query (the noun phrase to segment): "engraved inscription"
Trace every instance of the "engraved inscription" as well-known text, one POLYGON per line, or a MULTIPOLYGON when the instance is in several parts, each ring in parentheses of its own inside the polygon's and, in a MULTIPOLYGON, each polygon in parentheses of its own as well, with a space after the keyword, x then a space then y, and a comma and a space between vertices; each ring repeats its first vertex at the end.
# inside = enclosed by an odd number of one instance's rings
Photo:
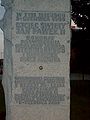
POLYGON ((17 12, 16 15, 16 34, 26 34, 41 35, 65 35, 66 27, 67 26, 69 22, 67 20, 66 22, 67 16, 68 15, 64 12, 27 12, 21 11, 23 12, 17 12))
POLYGON ((52 23, 54 22, 46 23, 42 22, 40 23, 36 22, 38 23, 32 23, 34 22, 30 23, 20 22, 16 22, 16 34, 26 34, 41 35, 65 35, 65 28, 67 24, 68 23, 52 23))
POLYGON ((65 53, 65 46, 59 43, 61 42, 58 40, 53 40, 56 38, 53 36, 48 36, 50 37, 46 36, 28 36, 27 35, 26 40, 21 40, 21 43, 20 44, 16 44, 15 47, 16 53, 21 53, 20 60, 22 62, 60 62, 60 57, 59 59, 58 54, 63 53, 65 53))
POLYGON ((37 12, 39 11, 35 12, 27 12, 23 11, 21 12, 17 12, 16 15, 16 21, 54 21, 52 22, 60 21, 58 22, 65 21, 66 20, 66 16, 65 12, 37 12))
POLYGON ((65 86, 65 81, 64 77, 15 77, 15 91, 14 89, 15 93, 15 100, 17 104, 59 104, 64 101, 65 101, 65 94, 61 92, 60 94, 60 89, 64 88, 65 86))
POLYGON ((62 36, 64 37, 66 33, 66 29, 69 24, 68 19, 68 14, 65 12, 53 12, 51 11, 47 12, 43 11, 43 12, 38 11, 34 12, 36 11, 29 12, 31 11, 25 11, 21 10, 23 11, 17 11, 15 15, 16 21, 16 31, 17 39, 19 35, 20 36, 24 35, 24 39, 19 40, 20 42, 15 44, 15 51, 16 53, 20 53, 20 62, 55 62, 60 62, 60 53, 65 53, 65 45, 60 43, 60 39, 56 36, 62 36))

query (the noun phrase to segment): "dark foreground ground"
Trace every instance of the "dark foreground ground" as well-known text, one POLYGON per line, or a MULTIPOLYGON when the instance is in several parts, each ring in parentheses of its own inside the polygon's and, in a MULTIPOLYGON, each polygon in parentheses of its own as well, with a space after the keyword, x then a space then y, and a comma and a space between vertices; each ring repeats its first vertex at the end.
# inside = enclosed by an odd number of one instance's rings
POLYGON ((88 80, 84 80, 86 81, 71 81, 71 120, 90 120, 90 81, 88 80))
MULTIPOLYGON (((90 81, 71 81, 70 85, 71 83, 71 120, 90 120, 90 81)), ((0 81, 0 120, 5 120, 5 109, 4 94, 3 89, 0 81)))

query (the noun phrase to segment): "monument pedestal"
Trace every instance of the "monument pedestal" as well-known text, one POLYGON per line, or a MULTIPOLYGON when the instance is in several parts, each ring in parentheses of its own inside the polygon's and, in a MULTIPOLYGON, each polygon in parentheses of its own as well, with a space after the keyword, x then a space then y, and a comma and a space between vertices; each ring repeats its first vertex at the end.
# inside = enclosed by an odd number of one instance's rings
POLYGON ((6 102, 7 120, 69 120, 70 106, 70 89, 69 76, 70 46, 70 0, 44 0, 45 1, 39 0, 16 0, 10 1, 12 0, 5 0, 7 1, 2 0, 2 4, 6 7, 6 13, 4 17, 3 22, 2 28, 4 32, 5 46, 5 52, 4 71, 4 75, 3 84, 6 98, 6 102))

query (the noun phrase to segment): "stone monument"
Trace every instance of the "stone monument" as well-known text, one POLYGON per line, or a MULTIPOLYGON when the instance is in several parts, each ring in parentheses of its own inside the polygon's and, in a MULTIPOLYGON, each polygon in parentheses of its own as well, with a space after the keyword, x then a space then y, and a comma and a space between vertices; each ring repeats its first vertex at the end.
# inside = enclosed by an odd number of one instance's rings
POLYGON ((70 80, 69 76, 70 72, 70 68, 69 64, 70 60, 70 1, 68 0, 2 0, 2 5, 6 8, 6 12, 2 21, 0 21, 0 26, 4 33, 4 43, 5 47, 4 54, 4 67, 3 84, 5 93, 6 107, 6 120, 70 120, 70 80))

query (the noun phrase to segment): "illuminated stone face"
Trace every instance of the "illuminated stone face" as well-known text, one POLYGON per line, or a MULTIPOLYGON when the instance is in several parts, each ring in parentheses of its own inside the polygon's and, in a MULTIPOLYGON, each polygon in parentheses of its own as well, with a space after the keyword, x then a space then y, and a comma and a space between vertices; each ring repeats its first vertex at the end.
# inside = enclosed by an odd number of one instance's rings
POLYGON ((5 91, 6 96, 7 120, 64 120, 69 120, 70 102, 70 93, 69 76, 70 46, 70 0, 44 0, 45 1, 39 0, 30 0, 32 1, 26 0, 27 1, 22 0, 18 0, 10 1, 6 0, 6 2, 3 0, 3 3, 7 11, 4 17, 3 29, 5 37, 5 49, 6 47, 5 56, 5 70, 3 84, 5 91))

